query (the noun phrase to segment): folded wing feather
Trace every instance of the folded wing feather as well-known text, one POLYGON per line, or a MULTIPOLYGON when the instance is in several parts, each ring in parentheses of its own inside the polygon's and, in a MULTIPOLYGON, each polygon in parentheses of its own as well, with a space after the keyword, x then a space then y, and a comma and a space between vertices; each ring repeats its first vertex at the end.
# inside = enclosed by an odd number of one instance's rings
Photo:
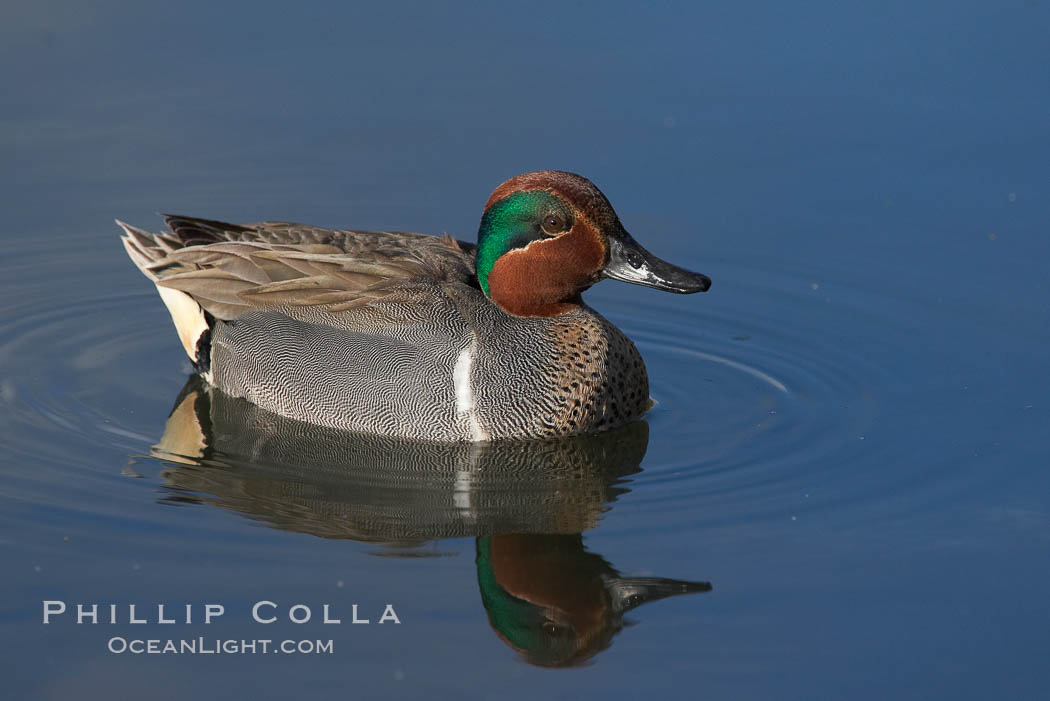
POLYGON ((474 273, 471 247, 448 237, 435 237, 416 234, 331 230, 303 226, 297 235, 296 225, 275 223, 241 226, 181 217, 169 217, 172 234, 151 234, 125 224, 125 245, 134 262, 161 287, 182 291, 192 297, 208 313, 220 319, 232 319, 248 311, 293 306, 323 305, 331 312, 345 311, 374 303, 397 290, 435 282, 471 283, 474 273))

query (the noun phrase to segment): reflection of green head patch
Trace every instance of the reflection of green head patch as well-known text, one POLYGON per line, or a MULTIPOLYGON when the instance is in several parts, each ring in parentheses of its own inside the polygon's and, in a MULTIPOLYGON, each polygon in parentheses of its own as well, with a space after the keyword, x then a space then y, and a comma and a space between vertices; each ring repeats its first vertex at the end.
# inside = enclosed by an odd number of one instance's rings
POLYGON ((496 580, 490 560, 490 538, 482 537, 477 540, 477 557, 476 562, 480 592, 491 626, 513 646, 524 653, 532 663, 544 665, 554 665, 572 654, 574 647, 574 639, 553 638, 544 630, 543 625, 546 619, 543 608, 509 594, 496 580))
POLYGON ((539 224, 545 215, 554 212, 560 213, 567 221, 571 221, 571 210, 565 201, 548 191, 543 190, 515 191, 494 203, 485 211, 479 228, 476 264, 479 283, 484 293, 489 294, 488 277, 497 259, 508 251, 525 247, 528 243, 543 237, 539 224))

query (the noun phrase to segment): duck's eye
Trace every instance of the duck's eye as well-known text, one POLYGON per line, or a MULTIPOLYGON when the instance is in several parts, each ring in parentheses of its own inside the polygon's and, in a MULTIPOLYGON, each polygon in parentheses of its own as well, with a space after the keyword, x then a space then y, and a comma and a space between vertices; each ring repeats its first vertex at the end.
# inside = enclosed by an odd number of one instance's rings
POLYGON ((561 624, 548 618, 543 621, 541 628, 548 637, 563 638, 567 638, 573 636, 573 630, 571 626, 561 624))
POLYGON ((564 232, 569 228, 565 217, 559 213, 555 212, 544 216, 541 226, 544 232, 549 235, 553 235, 564 232))

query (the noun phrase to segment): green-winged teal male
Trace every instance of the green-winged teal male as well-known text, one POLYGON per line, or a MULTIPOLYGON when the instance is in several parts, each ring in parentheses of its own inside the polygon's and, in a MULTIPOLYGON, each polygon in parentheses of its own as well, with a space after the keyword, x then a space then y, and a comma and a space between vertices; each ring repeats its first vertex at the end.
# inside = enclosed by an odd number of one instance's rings
POLYGON ((707 291, 711 280, 656 258, 629 236, 605 196, 586 178, 560 170, 521 174, 501 184, 486 202, 476 246, 449 238, 407 233, 335 230, 278 222, 239 225, 180 216, 166 216, 170 232, 154 234, 123 224, 125 249, 141 271, 155 283, 194 366, 218 389, 288 417, 335 428, 436 441, 479 441, 560 436, 612 428, 639 417, 650 405, 646 369, 634 344, 618 329, 582 301, 581 292, 606 277, 680 293, 707 291))

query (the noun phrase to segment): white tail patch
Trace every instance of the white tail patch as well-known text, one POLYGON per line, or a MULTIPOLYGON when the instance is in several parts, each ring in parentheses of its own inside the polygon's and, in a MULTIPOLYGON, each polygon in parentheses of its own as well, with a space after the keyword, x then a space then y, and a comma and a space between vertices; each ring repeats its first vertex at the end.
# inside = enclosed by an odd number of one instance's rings
POLYGON ((187 354, 193 362, 197 362, 197 344, 202 334, 209 328, 202 309, 199 304, 187 294, 178 290, 167 288, 157 285, 157 290, 169 311, 177 331, 180 340, 187 354))

